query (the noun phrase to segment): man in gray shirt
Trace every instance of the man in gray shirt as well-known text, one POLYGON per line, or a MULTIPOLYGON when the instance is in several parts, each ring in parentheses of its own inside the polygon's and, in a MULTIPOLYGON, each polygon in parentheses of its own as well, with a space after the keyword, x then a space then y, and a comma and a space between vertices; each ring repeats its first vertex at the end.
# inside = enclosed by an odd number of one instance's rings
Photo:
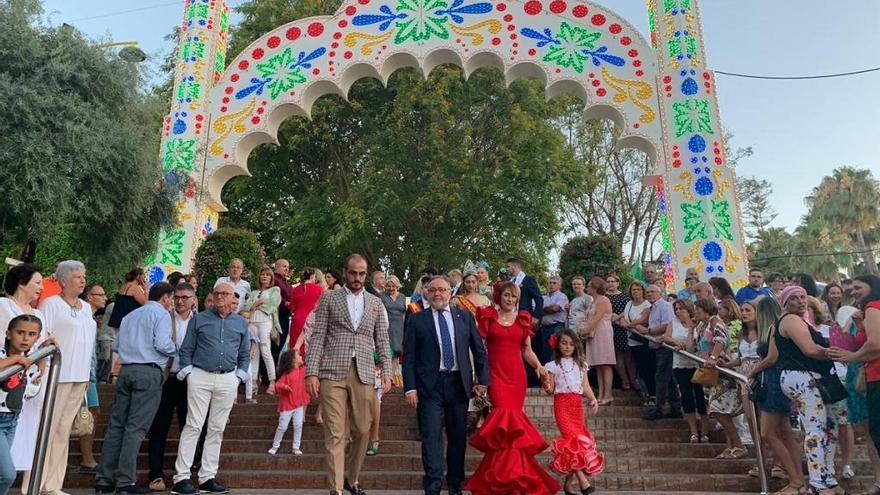
POLYGON ((180 438, 172 494, 188 495, 200 493, 228 493, 227 489, 216 481, 222 438, 237 392, 239 384, 249 379, 249 334, 246 320, 233 311, 234 288, 230 283, 222 282, 215 285, 213 292, 216 307, 196 314, 190 319, 184 340, 179 352, 180 371, 177 376, 181 380, 187 380, 187 421, 180 438), (199 484, 198 490, 192 485, 190 472, 198 439, 207 416, 207 431, 198 478, 199 484))
MULTIPOLYGON (((662 346, 656 346, 652 344, 656 354, 656 369, 655 373, 656 391, 656 406, 645 414, 643 418, 649 420, 654 420, 664 418, 679 418, 683 417, 679 390, 675 381, 672 368, 674 351, 662 346), (664 414, 662 408, 669 404, 669 412, 664 414)), ((653 305, 649 316, 647 333, 655 338, 665 334, 668 326, 675 318, 673 305, 663 298, 661 288, 656 285, 649 285, 646 290, 646 298, 653 305)))
POLYGON ((173 287, 167 283, 157 283, 150 288, 146 304, 130 313, 122 319, 118 339, 114 345, 119 355, 121 369, 115 390, 109 425, 105 436, 101 459, 96 477, 96 493, 150 493, 150 488, 136 484, 137 457, 142 442, 158 408, 161 395, 162 370, 169 358, 176 355, 177 348, 171 337, 171 322, 169 311, 172 305, 173 287), (115 491, 113 484, 115 474, 116 481, 115 491))

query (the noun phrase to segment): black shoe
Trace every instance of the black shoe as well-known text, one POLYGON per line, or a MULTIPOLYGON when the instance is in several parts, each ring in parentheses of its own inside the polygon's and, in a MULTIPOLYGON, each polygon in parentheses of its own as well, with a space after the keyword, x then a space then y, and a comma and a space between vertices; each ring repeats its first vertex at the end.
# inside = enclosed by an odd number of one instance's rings
POLYGON ((199 493, 199 490, 197 490, 189 479, 185 479, 175 483, 171 489, 170 493, 173 495, 194 495, 199 493))
POLYGON ((648 411, 648 412, 643 415, 643 419, 651 421, 656 420, 663 419, 664 415, 661 410, 655 408, 648 411))
POLYGON ((683 418, 683 414, 681 410, 679 409, 674 409, 676 410, 671 410, 670 412, 663 415, 664 419, 679 419, 683 418))
POLYGON ((121 487, 117 487, 116 493, 121 493, 144 494, 151 494, 152 490, 147 487, 136 484, 132 484, 127 486, 121 487))
POLYGON ((115 490, 113 486, 101 484, 97 484, 95 487, 95 493, 99 494, 114 493, 115 493, 115 490))
POLYGON ((448 489, 448 495, 462 495, 463 493, 461 489, 460 488, 458 489, 448 489))
POLYGON ((366 495, 366 492, 361 488, 359 482, 352 485, 346 480, 344 483, 344 488, 352 495, 366 495))
POLYGON ((590 495, 597 491, 596 490, 592 485, 589 487, 581 490, 581 494, 584 495, 590 495))
POLYGON ((199 485, 199 492, 205 494, 203 493, 216 494, 224 494, 229 493, 229 490, 214 479, 211 479, 199 485))

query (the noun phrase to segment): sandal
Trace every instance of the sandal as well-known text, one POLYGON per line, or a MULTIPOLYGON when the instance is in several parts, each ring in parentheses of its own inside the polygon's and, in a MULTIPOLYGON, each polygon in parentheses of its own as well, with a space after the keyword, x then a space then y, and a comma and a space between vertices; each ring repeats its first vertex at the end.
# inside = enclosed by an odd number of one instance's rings
POLYGON ((746 448, 742 447, 735 447, 731 449, 730 450, 730 458, 736 459, 740 459, 748 454, 748 450, 746 448))
POLYGON ((695 434, 692 434, 690 437, 690 443, 699 443, 699 435, 695 434))
POLYGON ((730 448, 726 448, 723 452, 715 456, 716 459, 728 459, 732 458, 731 455, 731 450, 730 448))
POLYGON ((701 443, 708 443, 710 440, 708 435, 706 434, 702 434, 700 438, 701 443))
POLYGON ((776 465, 771 468, 771 478, 780 479, 787 479, 788 477, 787 473, 781 466, 776 465))

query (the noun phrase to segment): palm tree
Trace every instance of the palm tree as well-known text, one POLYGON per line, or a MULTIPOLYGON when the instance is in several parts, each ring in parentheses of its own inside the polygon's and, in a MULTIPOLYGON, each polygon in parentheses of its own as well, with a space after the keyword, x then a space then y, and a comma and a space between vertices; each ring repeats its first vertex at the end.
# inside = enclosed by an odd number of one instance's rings
POLYGON ((873 176, 870 170, 845 166, 834 170, 831 176, 824 177, 821 182, 806 199, 806 203, 811 209, 809 216, 822 220, 839 232, 849 233, 857 250, 861 252, 869 273, 878 274, 877 262, 866 237, 865 233, 880 226, 880 184, 873 176))

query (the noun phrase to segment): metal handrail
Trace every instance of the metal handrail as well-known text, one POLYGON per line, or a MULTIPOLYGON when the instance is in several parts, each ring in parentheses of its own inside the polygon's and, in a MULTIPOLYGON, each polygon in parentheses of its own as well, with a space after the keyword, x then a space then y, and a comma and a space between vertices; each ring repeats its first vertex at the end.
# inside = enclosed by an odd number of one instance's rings
MULTIPOLYGON (((51 345, 39 349, 28 357, 33 364, 53 355, 53 359, 49 363, 48 377, 43 404, 31 471, 27 495, 39 495, 46 450, 48 446, 50 428, 57 392, 57 386, 61 365, 62 355, 60 350, 57 346, 51 345)), ((0 381, 4 381, 13 375, 24 370, 21 365, 17 364, 0 371, 0 381)))
MULTIPOLYGON (((744 400, 744 407, 748 407, 751 413, 748 417, 749 425, 753 438, 758 465, 759 474, 759 478, 761 485, 761 495, 768 495, 769 490, 764 462, 764 458, 757 421, 757 413, 754 402, 748 400, 744 400)), ((680 355, 698 363, 702 366, 706 364, 707 360, 696 355, 688 351, 680 350, 673 346, 666 343, 660 343, 654 336, 640 333, 637 329, 625 328, 630 332, 649 341, 674 351, 680 355)), ((749 387, 748 378, 744 375, 733 370, 716 365, 716 369, 722 374, 732 379, 737 382, 749 387)))

